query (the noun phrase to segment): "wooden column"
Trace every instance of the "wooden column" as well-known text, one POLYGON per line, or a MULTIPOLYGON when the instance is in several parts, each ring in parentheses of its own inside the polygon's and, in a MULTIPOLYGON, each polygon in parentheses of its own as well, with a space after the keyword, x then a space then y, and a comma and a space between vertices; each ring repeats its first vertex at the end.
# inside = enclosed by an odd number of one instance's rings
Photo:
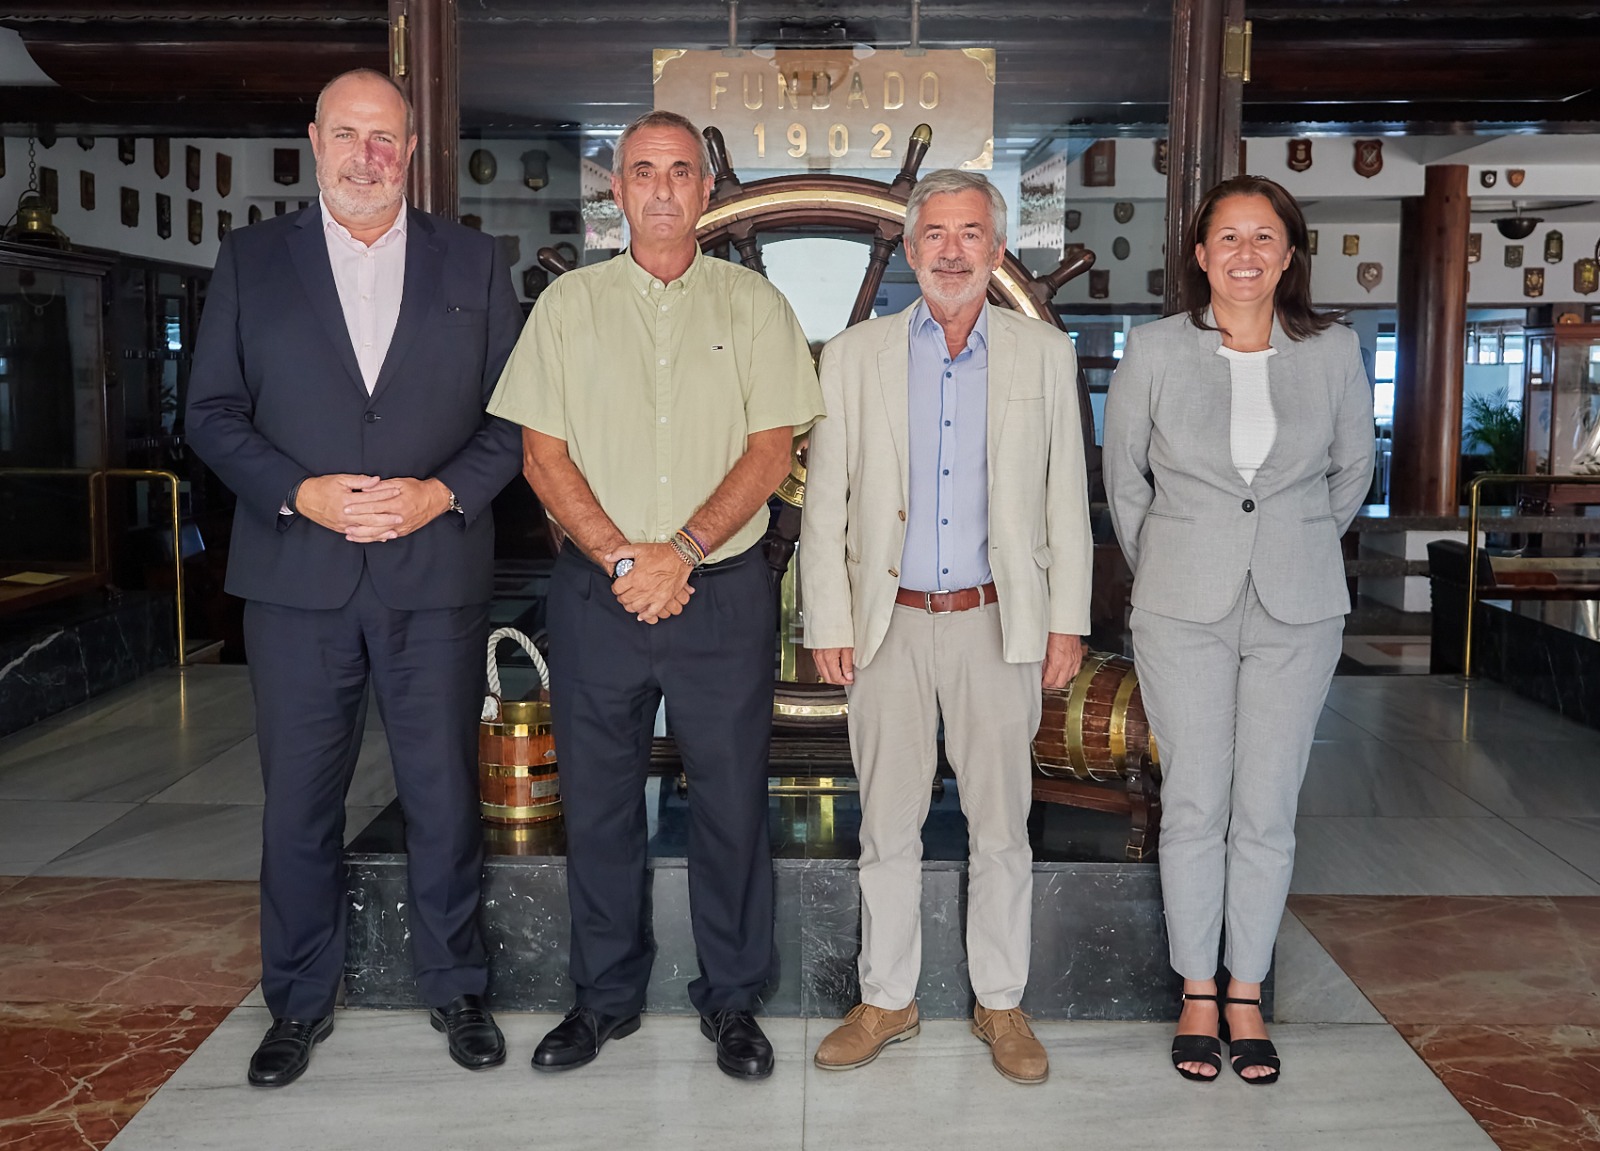
POLYGON ((1397 299, 1397 360, 1390 504, 1392 514, 1453 515, 1459 510, 1458 478, 1462 413, 1467 273, 1466 251, 1471 218, 1466 165, 1430 165, 1425 170, 1424 195, 1402 200, 1397 299))
POLYGON ((1184 265, 1183 234, 1201 197, 1218 179, 1217 141, 1220 118, 1225 20, 1229 0, 1174 0, 1171 33, 1171 71, 1168 164, 1165 311, 1170 314, 1178 309, 1178 291, 1184 265))
POLYGON ((458 212, 459 114, 459 57, 457 0, 389 0, 391 34, 390 73, 413 103, 418 143, 408 182, 408 200, 413 206, 455 219, 458 212))

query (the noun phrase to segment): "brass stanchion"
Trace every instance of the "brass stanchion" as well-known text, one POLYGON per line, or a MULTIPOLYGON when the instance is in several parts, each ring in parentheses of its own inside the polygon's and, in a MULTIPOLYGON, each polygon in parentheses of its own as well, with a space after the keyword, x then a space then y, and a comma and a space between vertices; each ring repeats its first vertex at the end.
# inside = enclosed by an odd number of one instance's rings
POLYGON ((188 666, 186 654, 185 594, 182 558, 180 478, 175 472, 161 469, 115 468, 94 469, 17 467, 0 469, 0 476, 83 476, 89 484, 91 569, 97 573, 109 568, 109 546, 103 514, 105 480, 109 477, 156 479, 165 480, 169 486, 172 522, 177 642, 177 663, 180 668, 188 666))

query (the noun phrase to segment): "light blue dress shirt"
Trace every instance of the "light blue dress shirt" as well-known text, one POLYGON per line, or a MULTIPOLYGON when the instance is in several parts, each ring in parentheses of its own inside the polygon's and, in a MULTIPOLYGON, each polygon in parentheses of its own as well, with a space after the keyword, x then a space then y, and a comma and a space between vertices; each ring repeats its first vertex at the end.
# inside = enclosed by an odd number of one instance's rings
POLYGON ((932 317, 925 302, 918 303, 909 327, 909 500, 907 528, 900 570, 900 586, 917 591, 954 590, 980 586, 993 580, 988 561, 987 340, 989 305, 985 303, 965 348, 952 360, 941 325, 932 317))

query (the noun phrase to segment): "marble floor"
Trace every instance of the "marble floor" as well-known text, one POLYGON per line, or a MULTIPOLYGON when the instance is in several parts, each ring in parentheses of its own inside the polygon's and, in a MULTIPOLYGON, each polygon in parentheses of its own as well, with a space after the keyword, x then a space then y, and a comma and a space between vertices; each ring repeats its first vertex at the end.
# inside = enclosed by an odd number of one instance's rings
MULTIPOLYGON (((535 1076, 526 1061, 551 1016, 502 1015, 512 1054, 507 1067, 474 1076, 454 1067, 422 1013, 344 1010, 305 1079, 283 1092, 245 1087, 242 1068, 268 1022, 259 998, 255 914, 260 802, 249 687, 243 668, 167 670, 0 741, 0 1148, 446 1148, 516 1140, 563 1148, 746 1146, 841 1149, 992 1146, 1473 1149, 1600 1149, 1600 736, 1488 683, 1392 674, 1336 678, 1303 790, 1294 888, 1277 947, 1277 1040, 1286 1062, 1280 1085, 1251 1090, 1230 1075, 1206 1088, 1179 1080, 1168 1067, 1163 1024, 1041 1023, 1054 1068, 1048 1085, 1025 1089, 1000 1080, 963 1022, 937 1022, 861 1071, 829 1075, 808 1062, 827 1020, 771 1019, 780 1064, 772 1080, 752 1086, 722 1077, 692 1019, 656 1017, 589 1067, 560 1077, 535 1076)), ((394 796, 376 711, 347 808, 348 839, 394 796)))

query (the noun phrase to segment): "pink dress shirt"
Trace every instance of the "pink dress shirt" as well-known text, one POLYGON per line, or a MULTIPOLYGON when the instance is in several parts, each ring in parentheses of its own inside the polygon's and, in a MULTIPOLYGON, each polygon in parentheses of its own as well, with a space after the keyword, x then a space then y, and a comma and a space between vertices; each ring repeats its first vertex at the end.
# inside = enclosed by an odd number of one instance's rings
POLYGON ((404 200, 394 225, 370 246, 354 238, 348 230, 333 218, 324 199, 321 205, 327 249, 347 329, 369 395, 373 391, 397 325, 402 298, 406 265, 407 211, 404 200))

